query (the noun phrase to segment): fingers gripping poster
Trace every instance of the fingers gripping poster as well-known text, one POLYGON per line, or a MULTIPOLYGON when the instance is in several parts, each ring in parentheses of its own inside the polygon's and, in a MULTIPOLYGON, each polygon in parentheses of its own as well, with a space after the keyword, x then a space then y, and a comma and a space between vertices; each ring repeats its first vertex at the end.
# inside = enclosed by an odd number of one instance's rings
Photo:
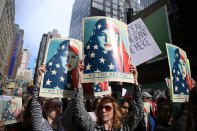
POLYGON ((186 52, 180 48, 174 45, 166 43, 166 46, 168 55, 168 59, 170 68, 171 92, 171 97, 174 103, 175 102, 185 102, 185 98, 189 96, 189 91, 192 87, 191 80, 191 74, 189 68, 189 64, 188 64, 186 52))
POLYGON ((124 82, 133 83, 134 82, 133 78, 133 74, 130 71, 129 64, 130 66, 131 61, 130 61, 128 37, 127 25, 124 23, 120 21, 107 17, 88 17, 83 20, 83 38, 84 46, 83 44, 84 66, 83 83, 93 82, 114 81, 120 81, 124 82))
POLYGON ((45 56, 46 69, 46 73, 42 75, 42 80, 40 92, 40 96, 45 97, 72 97, 74 93, 74 88, 76 87, 77 77, 76 72, 78 63, 82 58, 82 42, 74 39, 68 38, 63 39, 61 38, 53 38, 55 39, 50 39, 48 46, 47 52, 45 56))

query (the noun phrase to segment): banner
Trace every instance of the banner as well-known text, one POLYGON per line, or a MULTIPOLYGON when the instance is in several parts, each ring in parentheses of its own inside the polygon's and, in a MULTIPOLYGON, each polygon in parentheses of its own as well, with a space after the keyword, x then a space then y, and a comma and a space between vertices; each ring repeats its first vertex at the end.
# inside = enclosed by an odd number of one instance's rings
POLYGON ((128 36, 127 25, 124 23, 120 21, 107 17, 102 17, 98 16, 100 17, 88 17, 83 19, 83 40, 84 44, 83 45, 84 65, 85 67, 83 76, 82 83, 99 82, 110 81, 120 81, 125 82, 132 83, 134 82, 133 78, 133 74, 130 71, 129 66, 131 62, 130 59, 129 47, 128 36))
POLYGON ((49 40, 47 50, 45 56, 44 63, 46 63, 46 73, 41 77, 43 78, 41 83, 40 94, 41 97, 73 97, 74 93, 74 89, 76 86, 77 79, 76 72, 79 60, 83 59, 82 58, 82 42, 74 39, 68 38, 62 39, 64 38, 54 38, 49 40))
POLYGON ((16 97, 0 96, 0 120, 3 120, 5 125, 11 124, 19 122, 22 122, 22 98, 20 97, 16 97))
POLYGON ((144 23, 141 18, 138 19, 129 24, 128 25, 128 30, 130 46, 130 52, 132 60, 132 64, 133 64, 136 66, 141 64, 161 54, 161 51, 154 39, 150 33, 148 29, 144 23))
POLYGON ((173 102, 185 102, 185 98, 188 97, 189 97, 189 91, 192 87, 191 76, 189 68, 189 64, 188 64, 186 52, 180 48, 174 45, 166 43, 166 47, 168 56, 168 60, 170 69, 171 91, 171 98, 173 102))

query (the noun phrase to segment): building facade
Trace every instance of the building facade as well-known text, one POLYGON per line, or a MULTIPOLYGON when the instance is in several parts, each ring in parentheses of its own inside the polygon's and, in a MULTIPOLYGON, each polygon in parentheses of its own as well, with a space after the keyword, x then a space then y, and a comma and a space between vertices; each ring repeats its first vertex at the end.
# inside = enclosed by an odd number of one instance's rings
POLYGON ((137 14, 139 12, 145 8, 141 5, 140 1, 136 0, 128 0, 129 6, 129 8, 133 9, 130 11, 132 11, 131 14, 133 16, 137 14))
POLYGON ((24 30, 20 29, 18 25, 15 25, 15 32, 16 30, 15 34, 14 41, 13 41, 10 49, 9 58, 7 64, 6 74, 10 81, 11 80, 15 80, 17 72, 17 70, 19 66, 20 61, 20 57, 23 45, 24 30))
POLYGON ((1 60, 0 65, 0 80, 2 80, 3 76, 5 80, 6 75, 6 71, 7 63, 9 55, 10 48, 13 40, 14 39, 13 30, 14 26, 15 8, 15 1, 13 0, 1 0, 0 3, 0 56, 1 60))
POLYGON ((59 31, 55 29, 54 28, 52 32, 48 32, 47 34, 43 34, 42 37, 40 44, 40 45, 37 58, 36 63, 34 74, 34 83, 36 82, 38 75, 38 68, 44 61, 45 54, 48 44, 50 38, 59 38, 62 36, 57 32, 59 31))
POLYGON ((158 1, 159 0, 140 0, 140 4, 145 8, 146 8, 154 3, 158 1))
POLYGON ((129 1, 125 0, 82 0, 75 0, 74 5, 73 3, 72 15, 70 24, 69 37, 80 40, 82 40, 82 28, 83 18, 91 16, 106 16, 117 19, 126 23, 127 23, 127 21, 126 12, 129 7, 129 1))
POLYGON ((28 69, 30 57, 30 53, 29 50, 25 49, 24 48, 21 52, 21 54, 19 62, 19 68, 26 69, 28 69))

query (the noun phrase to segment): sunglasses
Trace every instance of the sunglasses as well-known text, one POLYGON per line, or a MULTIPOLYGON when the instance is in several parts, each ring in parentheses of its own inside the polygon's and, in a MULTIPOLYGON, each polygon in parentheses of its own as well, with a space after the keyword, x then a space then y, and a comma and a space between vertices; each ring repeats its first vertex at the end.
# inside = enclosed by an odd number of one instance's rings
POLYGON ((99 110, 103 110, 103 108, 108 112, 109 112, 113 109, 111 108, 113 107, 109 106, 105 105, 107 106, 101 106, 100 105, 99 110))

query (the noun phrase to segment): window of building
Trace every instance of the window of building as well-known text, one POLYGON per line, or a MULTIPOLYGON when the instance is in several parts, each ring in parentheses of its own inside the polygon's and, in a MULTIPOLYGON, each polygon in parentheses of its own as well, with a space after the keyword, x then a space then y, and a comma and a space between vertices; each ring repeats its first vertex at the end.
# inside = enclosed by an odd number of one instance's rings
POLYGON ((111 16, 110 13, 106 12, 106 16, 110 17, 111 16))
POLYGON ((95 2, 93 2, 92 5, 92 7, 94 7, 98 9, 103 10, 103 5, 99 4, 95 2))
POLYGON ((113 9, 116 9, 117 11, 118 7, 117 4, 113 4, 113 9))
POLYGON ((111 3, 107 1, 105 1, 105 5, 109 7, 110 7, 110 5, 111 3))
POLYGON ((119 2, 117 0, 113 0, 113 3, 117 4, 119 2))
POLYGON ((110 8, 109 7, 105 7, 105 12, 110 12, 110 8))
POLYGON ((124 6, 124 2, 120 1, 119 0, 119 5, 122 6, 124 6))
POLYGON ((117 10, 113 10, 113 15, 117 15, 117 10))
POLYGON ((94 0, 95 2, 103 4, 103 0, 94 0))

